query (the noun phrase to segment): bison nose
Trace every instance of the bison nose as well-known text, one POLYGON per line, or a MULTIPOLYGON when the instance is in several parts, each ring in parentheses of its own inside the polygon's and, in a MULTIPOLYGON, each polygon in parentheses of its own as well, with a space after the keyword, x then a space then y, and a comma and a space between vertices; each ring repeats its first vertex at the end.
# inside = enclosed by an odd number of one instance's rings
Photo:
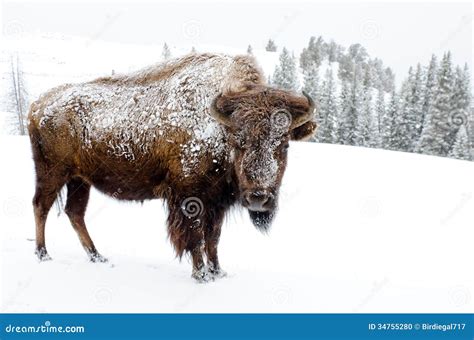
POLYGON ((269 210, 272 200, 271 195, 270 195, 264 191, 247 191, 244 195, 244 206, 246 206, 249 210, 256 211, 265 211, 269 210))

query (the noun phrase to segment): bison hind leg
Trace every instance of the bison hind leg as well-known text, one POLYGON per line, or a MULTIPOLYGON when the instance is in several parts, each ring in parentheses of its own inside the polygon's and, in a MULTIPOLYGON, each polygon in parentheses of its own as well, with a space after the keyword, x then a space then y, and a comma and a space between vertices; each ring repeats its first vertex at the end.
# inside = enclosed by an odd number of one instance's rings
POLYGON ((36 245, 35 254, 41 262, 51 260, 46 248, 45 237, 45 227, 48 214, 61 189, 65 182, 64 178, 54 176, 54 174, 49 174, 49 176, 44 176, 38 173, 37 177, 35 193, 33 200, 33 204, 36 230, 36 245))
POLYGON ((88 232, 84 219, 90 193, 90 185, 76 176, 67 183, 67 199, 65 209, 66 214, 67 214, 74 229, 77 233, 80 241, 88 256, 91 262, 107 262, 106 258, 99 254, 88 232))

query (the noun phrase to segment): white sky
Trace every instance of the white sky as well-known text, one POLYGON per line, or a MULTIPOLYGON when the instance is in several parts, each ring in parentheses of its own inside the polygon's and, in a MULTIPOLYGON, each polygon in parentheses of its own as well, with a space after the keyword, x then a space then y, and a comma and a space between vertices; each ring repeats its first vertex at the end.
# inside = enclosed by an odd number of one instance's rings
POLYGON ((200 1, 187 2, 179 1, 169 2, 157 1, 153 2, 69 1, 54 2, 38 1, 32 2, 2 1, 3 30, 19 26, 26 32, 51 32, 117 42, 144 44, 163 44, 166 40, 170 45, 185 46, 198 46, 204 44, 229 46, 245 50, 249 43, 255 48, 262 48, 271 36, 280 47, 284 45, 298 53, 307 43, 311 35, 322 35, 325 40, 333 39, 346 47, 357 42, 365 46, 372 57, 380 57, 386 65, 394 69, 399 80, 405 77, 408 67, 418 62, 427 63, 432 53, 440 55, 446 50, 451 50, 455 64, 468 63, 472 71, 472 24, 474 16, 472 3, 432 2, 415 3, 405 2, 392 3, 368 2, 334 3, 275 1, 204 2, 200 1))

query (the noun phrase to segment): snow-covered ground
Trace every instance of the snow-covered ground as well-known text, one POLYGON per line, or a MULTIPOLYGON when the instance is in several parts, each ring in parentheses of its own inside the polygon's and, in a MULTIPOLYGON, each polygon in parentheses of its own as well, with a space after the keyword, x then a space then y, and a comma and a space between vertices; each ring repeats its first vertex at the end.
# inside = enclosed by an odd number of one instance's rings
POLYGON ((93 191, 86 218, 89 230, 98 248, 111 261, 106 264, 90 264, 66 216, 52 209, 47 225, 47 244, 54 261, 39 264, 34 255, 34 224, 31 203, 34 187, 33 166, 27 137, 3 137, 0 141, 2 160, 0 182, 1 260, 2 312, 474 312, 474 266, 474 212, 474 163, 426 156, 352 147, 305 143, 292 143, 289 153, 289 164, 282 189, 279 214, 269 235, 262 235, 251 224, 245 211, 232 213, 226 221, 220 245, 221 261, 229 276, 208 284, 196 284, 190 277, 191 265, 187 259, 178 262, 166 237, 165 212, 160 201, 150 201, 143 204, 119 202, 93 191))
MULTIPOLYGON (((352 147, 292 142, 288 168, 282 189, 279 214, 269 235, 262 235, 251 224, 245 211, 234 211, 226 220, 220 245, 221 262, 229 277, 204 285, 195 284, 190 277, 191 265, 186 258, 180 263, 175 257, 166 235, 165 212, 159 200, 142 204, 118 202, 93 191, 86 219, 90 232, 99 250, 111 260, 106 264, 90 264, 66 216, 58 216, 55 208, 51 211, 47 225, 48 249, 54 261, 38 264, 34 255, 34 223, 31 204, 34 187, 33 165, 27 138, 1 136, 0 141, 1 166, 0 175, 0 208, 2 311, 13 312, 474 312, 473 242, 474 238, 474 163, 426 156, 352 147)), ((160 60, 162 45, 123 45, 83 39, 57 36, 22 36, 20 39, 3 40, 0 55, 0 74, 8 76, 10 53, 19 51, 31 101, 49 88, 67 82, 85 81, 100 76, 138 69, 160 60)), ((254 53, 267 75, 273 72, 279 54, 254 49, 254 53)), ((222 52, 237 54, 246 52, 218 46, 195 46, 198 51, 222 52)), ((170 45, 172 56, 178 56, 191 50, 170 45)))

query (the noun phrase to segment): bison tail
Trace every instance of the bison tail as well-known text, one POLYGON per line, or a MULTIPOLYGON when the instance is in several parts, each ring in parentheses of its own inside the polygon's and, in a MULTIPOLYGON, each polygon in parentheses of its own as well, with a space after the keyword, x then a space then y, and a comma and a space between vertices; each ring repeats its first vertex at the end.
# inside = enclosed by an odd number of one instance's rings
POLYGON ((64 188, 62 188, 58 193, 55 202, 55 204, 57 212, 57 216, 60 216, 64 211, 64 203, 63 194, 64 188))

